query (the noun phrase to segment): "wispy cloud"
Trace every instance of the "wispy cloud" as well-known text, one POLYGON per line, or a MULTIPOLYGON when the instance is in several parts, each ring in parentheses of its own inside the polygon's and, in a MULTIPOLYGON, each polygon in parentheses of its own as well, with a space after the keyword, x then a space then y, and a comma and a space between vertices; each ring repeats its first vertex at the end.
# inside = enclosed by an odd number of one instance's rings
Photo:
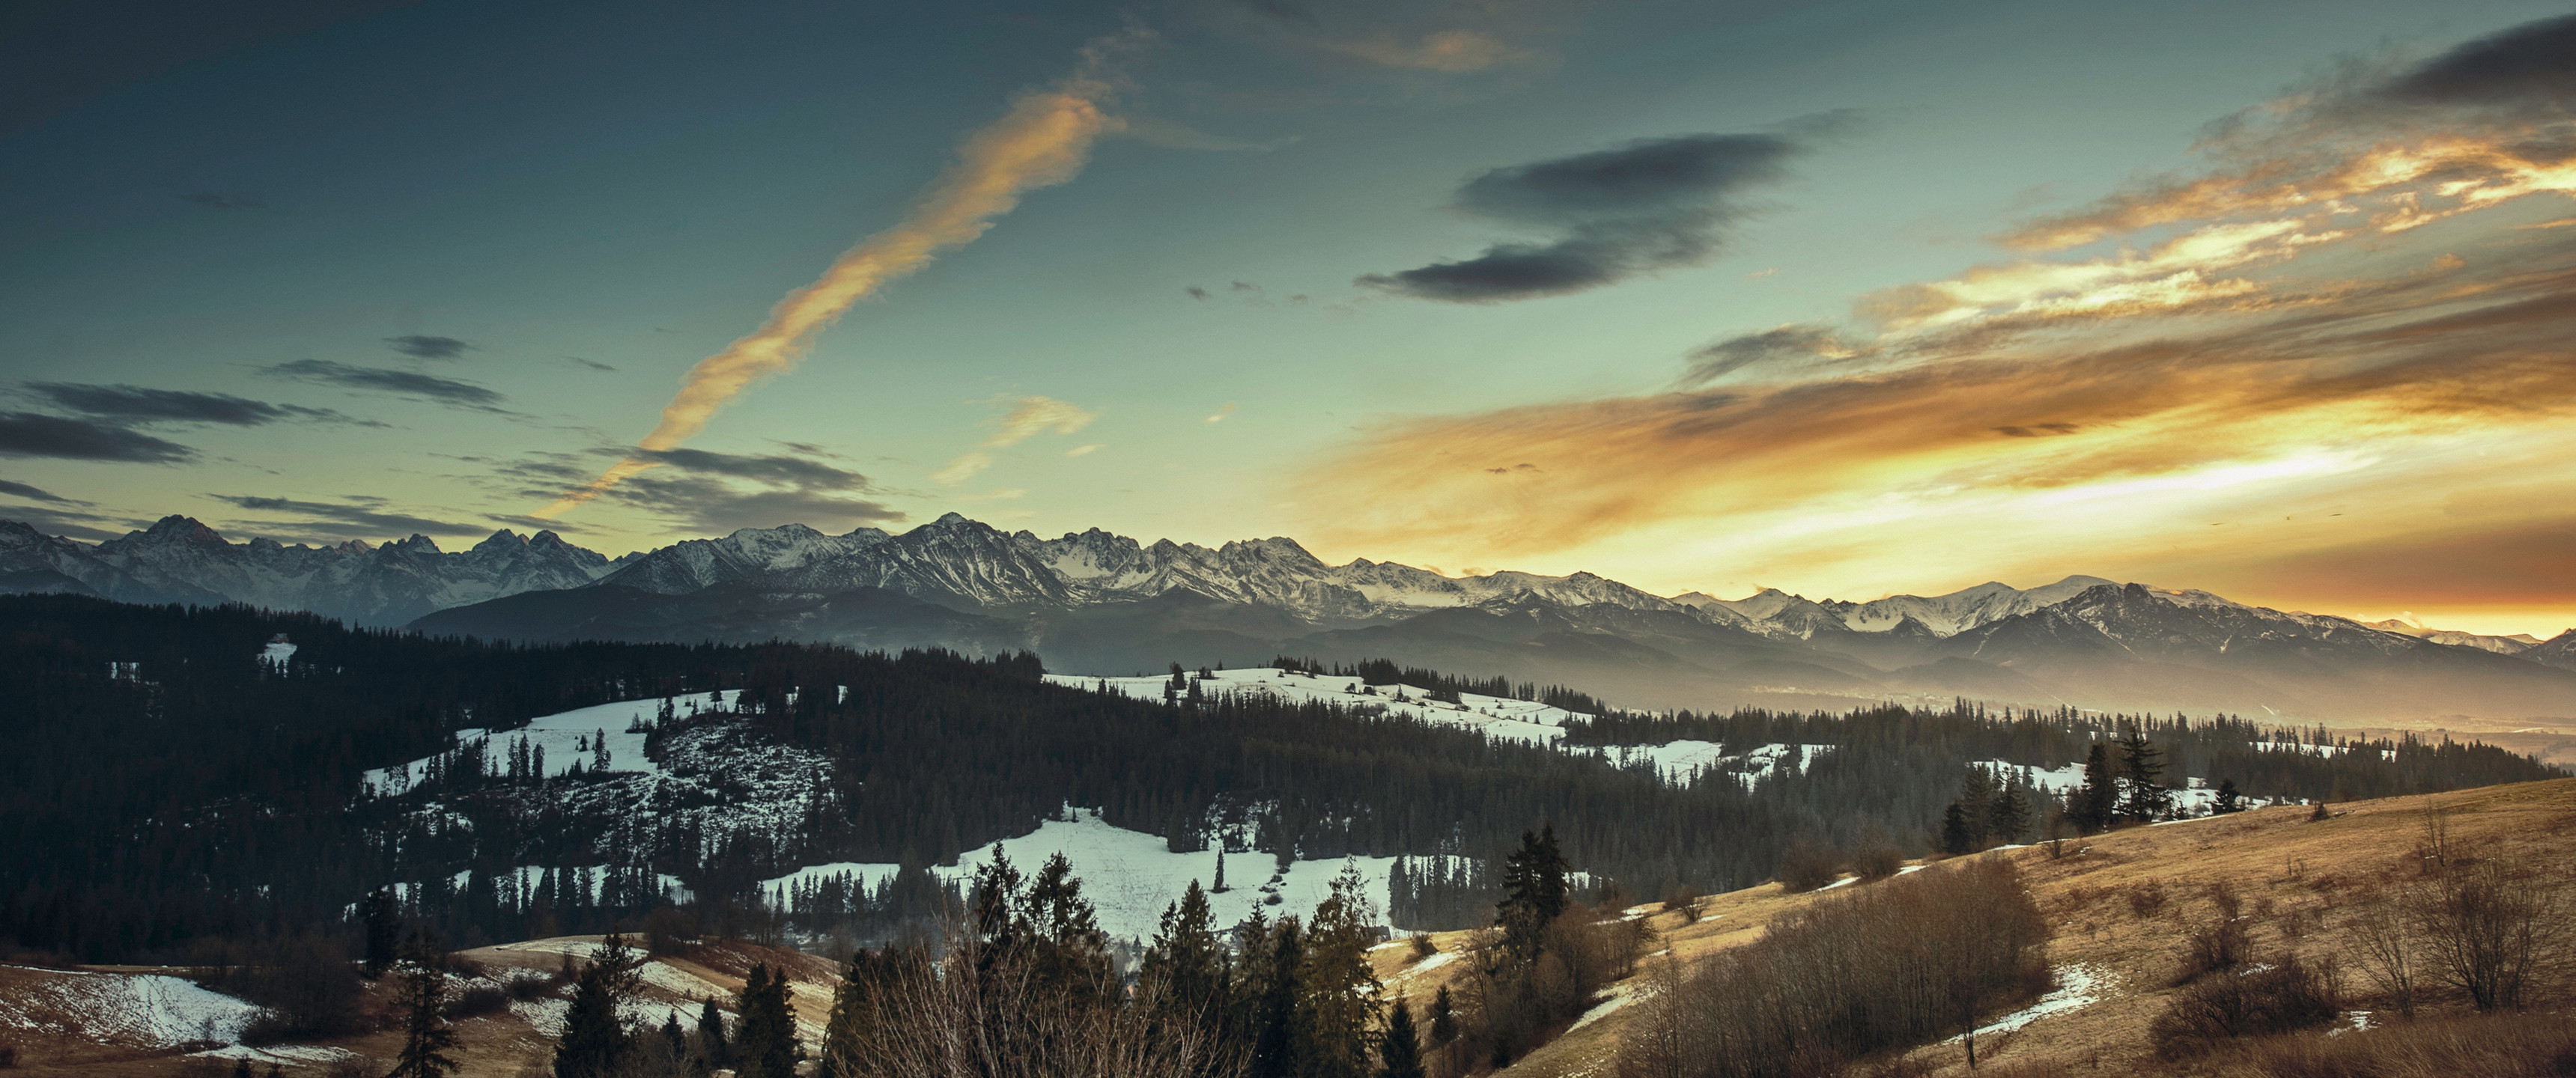
POLYGON ((394 351, 417 359, 436 360, 449 360, 460 358, 465 352, 475 350, 474 346, 467 342, 453 337, 414 334, 386 338, 385 343, 394 351))
POLYGON ((1428 71, 1446 74, 1465 74, 1502 66, 1541 63, 1546 57, 1533 51, 1515 48, 1494 35, 1476 30, 1454 29, 1431 32, 1409 42, 1390 33, 1363 40, 1329 44, 1330 49, 1387 67, 1428 71))
POLYGON ((31 485, 0 479, 0 494, 27 500, 67 505, 89 506, 94 503, 63 497, 31 485))
POLYGON ((977 449, 956 457, 931 477, 942 485, 955 485, 983 471, 995 461, 991 451, 1017 445, 1039 434, 1051 431, 1063 435, 1077 433, 1096 418, 1096 414, 1067 402, 1043 396, 1014 398, 1010 408, 992 422, 993 432, 979 444, 977 449))
POLYGON ((308 500, 269 496, 209 494, 210 498, 249 512, 265 514, 268 519, 246 520, 232 526, 238 529, 290 539, 399 539, 414 535, 451 536, 488 534, 492 529, 470 524, 423 517, 393 508, 388 499, 356 494, 337 501, 308 500))
POLYGON ((252 426, 295 420, 379 426, 383 424, 355 419, 335 411, 269 403, 223 394, 156 389, 122 384, 109 385, 39 382, 25 384, 24 391, 60 409, 134 424, 189 423, 252 426))
POLYGON ((360 391, 381 393, 455 408, 508 415, 514 414, 499 406, 507 399, 500 393, 472 383, 409 371, 357 366, 322 360, 305 359, 264 366, 259 372, 269 376, 360 391))

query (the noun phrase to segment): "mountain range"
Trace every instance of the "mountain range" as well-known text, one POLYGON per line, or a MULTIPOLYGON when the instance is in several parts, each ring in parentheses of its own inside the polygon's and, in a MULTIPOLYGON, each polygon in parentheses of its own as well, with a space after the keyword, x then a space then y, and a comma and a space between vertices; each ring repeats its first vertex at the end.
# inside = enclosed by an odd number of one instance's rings
POLYGON ((260 539, 237 544, 183 515, 95 546, 0 521, 0 591, 74 591, 127 602, 231 602, 316 612, 360 624, 519 640, 757 641, 783 637, 886 649, 936 645, 974 653, 1029 648, 1060 673, 1126 674, 1183 665, 1247 665, 1284 653, 1336 663, 1379 657, 1463 675, 1577 685, 1622 705, 1646 707, 1846 707, 1859 700, 1974 698, 2018 705, 2239 712, 2274 719, 2384 721, 2459 715, 2512 718, 2576 716, 2576 629, 2550 640, 2485 636, 2263 608, 2209 594, 2078 575, 2028 590, 1993 582, 1939 596, 1902 595, 1863 602, 1812 600, 1769 588, 1733 601, 1696 592, 1664 597, 1586 572, 1557 577, 1507 571, 1463 578, 1366 558, 1330 566, 1287 537, 1230 542, 1216 548, 1088 531, 1051 538, 1001 530, 953 513, 899 534, 869 527, 836 536, 791 523, 610 558, 546 533, 498 532, 467 550, 447 553, 426 537, 315 548, 260 539))

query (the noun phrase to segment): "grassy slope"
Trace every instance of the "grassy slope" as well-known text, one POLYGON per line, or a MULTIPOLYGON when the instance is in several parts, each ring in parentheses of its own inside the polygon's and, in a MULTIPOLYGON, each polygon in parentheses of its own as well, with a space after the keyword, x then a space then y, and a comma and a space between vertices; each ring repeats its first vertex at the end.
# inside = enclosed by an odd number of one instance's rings
MULTIPOLYGON (((2341 911, 2397 878, 2423 836, 2428 804, 2448 808, 2452 840, 2547 868, 2566 886, 2576 859, 2576 778, 2339 805, 2332 820, 2309 823, 2310 808, 2291 806, 2118 832, 2067 843, 2061 859, 2038 847, 1987 852, 2018 861, 2059 935, 2050 948, 2053 966, 2088 965, 2106 975, 2099 1003, 2039 1019, 2014 1034, 1980 1039, 1980 1063, 2022 1064, 2046 1073, 2153 1074, 2159 1067, 2150 1050, 2146 1027, 2163 1006, 2187 930, 2214 917, 2205 887, 2222 879, 2232 885, 2257 923, 2253 935, 2259 955, 2290 948, 2305 957, 2341 956, 2349 1008, 2367 1008, 2368 982, 2342 948, 2341 911), (2131 900, 2161 892, 2162 905, 2131 900)), ((1679 913, 1656 913, 1650 921, 1666 946, 1685 959, 1755 939, 1769 919, 1817 899, 1768 885, 1702 899, 1700 921, 1686 924, 1679 913)), ((1561 1037, 1508 1068, 1507 1075, 1552 1078, 1612 1074, 1629 1012, 1623 1007, 1561 1037)), ((1465 966, 1463 959, 1408 977, 1408 952, 1392 947, 1378 953, 1380 977, 1418 1009, 1465 966)), ((1944 1074, 1968 1074, 1956 1045, 1913 1052, 1944 1074)), ((1445 950, 1471 945, 1472 933, 1444 933, 1434 939, 1445 950)), ((1640 977, 1618 987, 1622 991, 1644 987, 1640 977)))

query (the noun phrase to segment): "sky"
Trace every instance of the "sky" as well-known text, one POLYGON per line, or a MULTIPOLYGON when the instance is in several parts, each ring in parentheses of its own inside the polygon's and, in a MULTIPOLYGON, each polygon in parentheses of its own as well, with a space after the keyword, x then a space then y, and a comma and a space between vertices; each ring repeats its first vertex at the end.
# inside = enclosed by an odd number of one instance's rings
POLYGON ((1361 556, 1461 573, 1590 571, 1655 591, 1863 598, 2092 574, 2297 609, 2549 637, 2576 617, 2576 14, 2564 4, 2486 2, 1358 3, 1293 0, 928 5, 39 0, 0 14, 0 516, 90 541, 183 513, 231 535, 318 543, 549 529, 611 554, 753 526, 907 529, 948 511, 1049 536, 1089 528, 1202 543, 1287 534, 1333 563, 1361 556))

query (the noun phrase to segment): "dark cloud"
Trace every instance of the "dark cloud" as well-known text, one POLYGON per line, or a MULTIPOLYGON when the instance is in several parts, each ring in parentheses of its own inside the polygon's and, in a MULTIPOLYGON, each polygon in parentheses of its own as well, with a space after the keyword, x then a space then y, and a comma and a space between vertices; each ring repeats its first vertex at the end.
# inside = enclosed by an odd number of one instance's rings
POLYGON ((26 384, 25 390, 62 409, 132 423, 175 422, 254 426, 289 420, 305 420, 383 426, 377 423, 356 420, 335 411, 267 403, 223 394, 154 389, 122 384, 106 385, 39 382, 26 384))
POLYGON ((2441 105, 2475 105, 2506 102, 2562 102, 2576 99, 2576 14, 2527 23, 2453 48, 2382 86, 2379 94, 2396 100, 2441 105))
POLYGON ((444 535, 487 535, 488 530, 475 525, 437 520, 391 510, 386 500, 371 496, 352 496, 344 502, 308 501, 279 497, 209 494, 213 498, 250 512, 300 517, 293 521, 248 521, 242 526, 250 530, 287 530, 293 537, 344 539, 372 539, 397 538, 415 534, 444 535))
POLYGON ((437 403, 451 407, 513 415, 498 405, 507 398, 496 392, 474 384, 412 372, 355 366, 306 358, 261 368, 261 373, 272 376, 363 391, 379 392, 437 403))
POLYGON ((196 453, 188 447, 154 437, 124 427, 71 418, 19 412, 0 412, 0 456, 33 457, 147 463, 173 463, 192 459, 196 453))
POLYGON ((876 493, 869 477, 809 458, 827 455, 815 447, 785 443, 803 456, 773 454, 743 455, 684 449, 657 453, 605 446, 589 455, 537 452, 494 465, 493 472, 512 484, 512 496, 550 500, 569 488, 586 483, 597 473, 597 458, 635 456, 664 465, 631 477, 600 498, 646 511, 679 528, 710 534, 798 521, 830 532, 902 520, 903 514, 863 495, 876 493))
POLYGON ((564 357, 571 362, 595 371, 604 372, 615 372, 619 369, 611 365, 581 357, 568 356, 564 357))
POLYGON ((736 455, 684 448, 664 451, 637 450, 624 454, 697 473, 730 477, 815 490, 866 490, 870 485, 866 475, 793 455, 736 455))
POLYGON ((504 525, 528 529, 533 532, 553 531, 559 534, 575 534, 579 529, 558 521, 531 516, 512 514, 492 514, 484 518, 504 525))
POLYGON ((464 352, 474 350, 474 346, 465 341, 451 337, 415 334, 386 338, 384 342, 396 352, 419 359, 446 360, 459 358, 464 352))
POLYGON ((242 195, 201 191, 178 196, 183 200, 206 208, 220 210, 249 210, 266 208, 265 204, 242 195))
POLYGON ((1813 373, 1803 369, 1862 357, 1870 352, 1847 345, 1829 328, 1810 325, 1793 325, 1762 332, 1734 337, 1699 349, 1690 356, 1689 366, 1675 384, 1687 388, 1705 385, 1737 370, 1758 366, 1787 366, 1800 369, 1788 373, 1813 373))
POLYGON ((27 500, 62 504, 87 506, 93 503, 63 497, 33 486, 6 480, 0 480, 0 493, 27 500))
POLYGON ((1660 269, 1700 263, 1716 255, 1724 227, 1748 212, 1738 200, 1744 190, 1782 178, 1787 159, 1802 150, 1799 141, 1780 134, 1702 134, 1636 141, 1617 148, 1489 171, 1463 184, 1453 205, 1463 212, 1555 233, 1546 241, 1496 243, 1471 260, 1441 262, 1395 273, 1362 275, 1355 283, 1416 298, 1463 303, 1501 302, 1582 291, 1660 269))
POLYGON ((1184 293, 1196 300, 1205 300, 1209 298, 1209 292, 1203 287, 1194 285, 1184 287, 1184 293))

